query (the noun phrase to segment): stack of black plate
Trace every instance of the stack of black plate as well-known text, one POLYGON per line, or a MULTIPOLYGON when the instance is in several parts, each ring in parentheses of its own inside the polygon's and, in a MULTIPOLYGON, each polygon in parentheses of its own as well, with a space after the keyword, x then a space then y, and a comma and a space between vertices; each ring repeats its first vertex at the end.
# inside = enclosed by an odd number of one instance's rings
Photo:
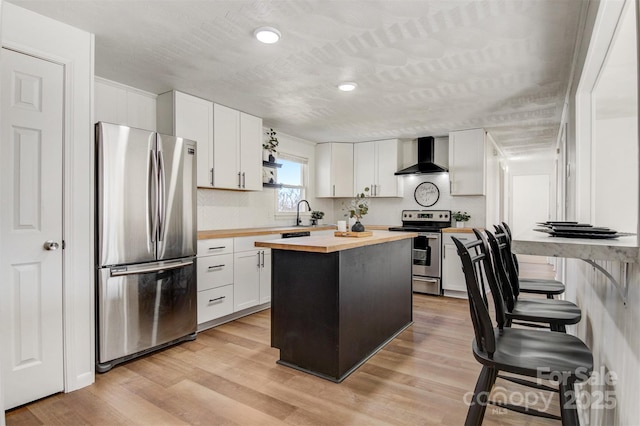
POLYGON ((573 238, 602 239, 607 239, 616 238, 622 236, 628 236, 636 234, 618 232, 612 229, 604 227, 597 227, 584 223, 561 221, 548 221, 546 222, 537 224, 543 227, 534 230, 547 233, 554 237, 573 238))

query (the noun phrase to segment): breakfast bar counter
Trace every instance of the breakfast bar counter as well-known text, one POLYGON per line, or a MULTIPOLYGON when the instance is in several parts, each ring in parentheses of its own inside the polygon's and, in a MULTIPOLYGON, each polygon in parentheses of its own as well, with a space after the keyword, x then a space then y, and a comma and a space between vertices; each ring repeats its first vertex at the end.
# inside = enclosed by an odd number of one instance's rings
POLYGON ((411 260, 412 238, 417 234, 408 232, 374 231, 372 236, 359 238, 326 236, 304 237, 256 242, 256 246, 272 248, 272 279, 271 346, 280 349, 279 363, 339 383, 412 323, 412 295, 411 260))
POLYGON ((638 246, 637 236, 626 236, 610 239, 596 239, 552 237, 547 234, 531 230, 513 237, 512 250, 516 253, 523 254, 593 260, 611 260, 630 263, 638 263, 640 250, 638 246))

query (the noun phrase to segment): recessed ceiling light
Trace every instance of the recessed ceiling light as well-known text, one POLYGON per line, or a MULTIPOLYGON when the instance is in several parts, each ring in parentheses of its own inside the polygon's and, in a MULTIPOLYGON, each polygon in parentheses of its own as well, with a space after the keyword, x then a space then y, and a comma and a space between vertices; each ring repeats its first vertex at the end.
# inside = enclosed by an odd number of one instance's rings
POLYGON ((281 33, 276 29, 272 27, 260 27, 254 31, 254 35, 260 42, 268 44, 272 44, 278 42, 281 37, 281 33))
POLYGON ((355 90, 357 87, 357 83, 353 82, 343 82, 338 85, 338 88, 339 90, 347 92, 355 90))

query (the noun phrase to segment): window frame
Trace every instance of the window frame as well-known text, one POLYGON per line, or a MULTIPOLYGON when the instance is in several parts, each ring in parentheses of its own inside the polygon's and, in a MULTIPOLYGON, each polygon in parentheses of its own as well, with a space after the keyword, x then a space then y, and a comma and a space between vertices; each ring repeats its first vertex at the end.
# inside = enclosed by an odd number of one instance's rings
MULTIPOLYGON (((285 212, 279 210, 279 191, 283 188, 302 188, 302 199, 305 199, 308 193, 309 175, 309 159, 301 156, 282 152, 280 152, 278 158, 283 160, 295 162, 301 164, 302 168, 302 185, 290 185, 278 182, 282 186, 274 191, 274 209, 276 218, 287 218, 296 217, 296 212, 285 212)), ((312 211, 300 211, 300 217, 310 217, 312 211)))

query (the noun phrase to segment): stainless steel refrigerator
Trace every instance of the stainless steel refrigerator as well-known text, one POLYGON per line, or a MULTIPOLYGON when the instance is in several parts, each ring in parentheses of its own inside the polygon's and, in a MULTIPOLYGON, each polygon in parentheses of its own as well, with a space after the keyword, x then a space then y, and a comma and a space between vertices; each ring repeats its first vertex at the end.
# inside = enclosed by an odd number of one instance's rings
POLYGON ((96 151, 97 289, 96 293, 97 343, 96 368, 97 372, 105 372, 117 364, 166 346, 195 337, 197 325, 197 298, 195 257, 197 244, 196 217, 196 143, 190 140, 108 123, 100 122, 96 124, 96 151))

